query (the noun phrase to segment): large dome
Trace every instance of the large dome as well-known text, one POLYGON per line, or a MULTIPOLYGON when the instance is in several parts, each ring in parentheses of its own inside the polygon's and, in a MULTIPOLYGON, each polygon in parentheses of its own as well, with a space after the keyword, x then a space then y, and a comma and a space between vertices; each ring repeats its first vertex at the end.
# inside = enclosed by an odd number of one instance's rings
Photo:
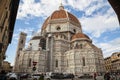
POLYGON ((50 23, 50 21, 54 20, 65 19, 69 21, 70 22, 72 22, 78 25, 78 27, 81 27, 80 24, 79 20, 72 14, 68 12, 65 10, 63 9, 65 8, 62 6, 59 7, 63 7, 63 8, 60 8, 60 9, 53 12, 51 16, 46 19, 42 27, 42 30, 46 29, 48 23, 50 23))

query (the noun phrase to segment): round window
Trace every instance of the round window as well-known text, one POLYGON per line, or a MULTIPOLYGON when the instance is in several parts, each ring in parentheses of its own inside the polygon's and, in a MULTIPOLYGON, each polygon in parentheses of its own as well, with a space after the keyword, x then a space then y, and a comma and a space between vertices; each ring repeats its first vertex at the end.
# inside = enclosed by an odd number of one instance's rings
POLYGON ((56 30, 60 30, 61 29, 59 25, 58 27, 57 25, 56 30))
POLYGON ((76 31, 77 30, 73 29, 73 32, 76 33, 76 31))

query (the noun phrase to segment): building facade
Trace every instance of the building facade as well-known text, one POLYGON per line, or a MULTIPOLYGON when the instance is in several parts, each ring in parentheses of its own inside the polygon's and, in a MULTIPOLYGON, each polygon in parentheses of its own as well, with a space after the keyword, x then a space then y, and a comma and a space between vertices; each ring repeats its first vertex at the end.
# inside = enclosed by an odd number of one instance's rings
POLYGON ((112 70, 112 68, 111 57, 107 57, 104 59, 105 63, 105 68, 107 72, 111 72, 112 70))
POLYGON ((105 65, 106 71, 111 72, 119 72, 120 74, 120 52, 116 52, 111 55, 111 56, 104 59, 105 61, 105 65))
POLYGON ((9 62, 7 61, 3 61, 3 70, 6 72, 12 72, 12 68, 13 69, 9 62))
POLYGON ((112 54, 111 57, 112 68, 112 72, 120 72, 120 52, 116 52, 112 54))
POLYGON ((10 43, 11 43, 13 33, 15 20, 16 18, 17 11, 19 3, 19 0, 0 0, 0 71, 3 67, 2 66, 3 61, 6 57, 5 53, 9 44, 10 43))
MULTIPOLYGON (((21 48, 20 41, 23 40, 23 43, 26 38, 24 37, 20 37, 19 39, 17 51, 16 55, 16 59, 14 71, 17 72, 33 72, 39 73, 44 72, 56 72, 71 73, 79 75, 84 74, 88 74, 86 73, 92 74, 98 72, 104 72, 105 70, 104 65, 104 61, 102 52, 100 48, 97 48, 93 43, 92 45, 92 40, 85 34, 82 31, 82 27, 78 19, 72 14, 66 11, 62 5, 60 7, 59 5, 59 10, 54 11, 45 21, 40 32, 33 36, 29 42, 29 46, 28 46, 25 48, 19 49, 21 48), (33 69, 34 66, 36 68, 35 72, 33 69), (34 62, 36 62, 36 65, 34 65, 34 62)), ((25 44, 24 42, 23 46, 25 44)))

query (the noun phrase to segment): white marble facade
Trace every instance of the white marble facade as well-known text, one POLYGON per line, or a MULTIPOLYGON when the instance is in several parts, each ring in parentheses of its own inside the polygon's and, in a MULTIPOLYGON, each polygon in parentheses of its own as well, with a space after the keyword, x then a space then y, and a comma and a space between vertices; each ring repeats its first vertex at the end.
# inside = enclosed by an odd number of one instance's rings
MULTIPOLYGON (((18 46, 16 55, 16 59, 14 69, 15 72, 26 72, 30 73, 34 72, 39 73, 53 71, 51 72, 56 72, 73 73, 78 75, 83 74, 88 74, 86 73, 92 74, 96 72, 104 72, 104 64, 103 55, 101 49, 96 47, 93 43, 92 45, 92 40, 85 34, 82 32, 82 28, 80 23, 78 19, 72 14, 66 11, 63 6, 60 6, 59 10, 54 11, 45 21, 41 29, 41 32, 35 34, 37 34, 38 35, 34 35, 29 42, 29 47, 28 45, 25 49, 25 43, 21 43, 21 41, 25 42, 26 36, 27 35, 21 35, 20 33, 19 43, 18 41, 18 46), (36 70, 34 71, 32 70, 33 66, 33 62, 37 62, 36 66, 35 64, 36 70), (21 45, 19 45, 19 44, 23 44, 21 45)), ((26 34, 24 33, 22 32, 22 34, 26 34)))

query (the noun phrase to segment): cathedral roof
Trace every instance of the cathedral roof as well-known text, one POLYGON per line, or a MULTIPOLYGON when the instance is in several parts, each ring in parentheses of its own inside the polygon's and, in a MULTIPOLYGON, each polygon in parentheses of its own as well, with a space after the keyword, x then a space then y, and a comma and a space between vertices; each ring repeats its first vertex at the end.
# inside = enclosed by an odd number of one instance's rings
POLYGON ((37 40, 41 38, 41 36, 35 36, 30 39, 32 40, 37 40))
POLYGON ((35 33, 32 37, 31 40, 37 40, 41 38, 40 31, 39 33, 35 33))
POLYGON ((88 36, 82 33, 78 33, 72 36, 72 40, 80 38, 90 39, 88 36))
POLYGON ((79 25, 80 28, 80 23, 78 19, 72 14, 66 11, 63 6, 59 6, 64 8, 60 8, 60 9, 53 12, 51 16, 46 19, 42 27, 43 30, 46 28, 48 23, 53 20, 64 19, 69 20, 67 21, 71 21, 79 25))

